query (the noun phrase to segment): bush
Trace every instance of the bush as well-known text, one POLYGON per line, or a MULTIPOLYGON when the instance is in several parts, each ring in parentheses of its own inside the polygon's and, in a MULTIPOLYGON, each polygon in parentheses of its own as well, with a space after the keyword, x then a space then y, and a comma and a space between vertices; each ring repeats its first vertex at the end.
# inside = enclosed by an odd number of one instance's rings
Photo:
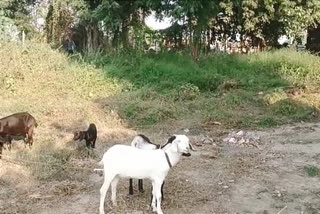
POLYGON ((182 100, 193 100, 199 96, 200 95, 200 91, 198 87, 190 83, 187 83, 187 84, 180 86, 178 90, 178 98, 182 100))

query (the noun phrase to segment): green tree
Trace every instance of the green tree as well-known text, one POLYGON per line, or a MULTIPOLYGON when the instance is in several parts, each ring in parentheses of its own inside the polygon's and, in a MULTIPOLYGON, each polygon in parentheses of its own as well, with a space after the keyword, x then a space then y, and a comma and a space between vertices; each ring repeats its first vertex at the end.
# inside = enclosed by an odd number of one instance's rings
POLYGON ((30 10, 32 7, 36 2, 36 0, 1 0, 0 3, 0 8, 2 20, 6 20, 5 22, 1 22, 3 23, 2 27, 4 30, 4 25, 8 27, 10 22, 14 29, 15 28, 16 28, 21 31, 23 30, 26 34, 35 32, 34 31, 34 26, 33 26, 31 21, 30 10))
POLYGON ((166 11, 166 14, 170 15, 179 21, 186 19, 188 24, 190 44, 192 44, 192 54, 194 58, 198 58, 200 49, 201 43, 202 34, 207 31, 213 19, 215 18, 219 11, 219 5, 220 1, 206 0, 177 0, 173 1, 167 1, 166 4, 169 5, 165 7, 166 11))

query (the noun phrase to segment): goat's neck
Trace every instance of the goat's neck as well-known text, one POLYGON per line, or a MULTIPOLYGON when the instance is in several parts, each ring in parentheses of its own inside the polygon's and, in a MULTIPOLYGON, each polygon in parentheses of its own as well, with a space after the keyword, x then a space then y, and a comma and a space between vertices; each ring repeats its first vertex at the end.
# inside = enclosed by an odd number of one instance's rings
POLYGON ((175 151, 173 151, 170 149, 166 150, 165 152, 168 154, 169 160, 173 168, 178 163, 180 159, 182 154, 175 151))

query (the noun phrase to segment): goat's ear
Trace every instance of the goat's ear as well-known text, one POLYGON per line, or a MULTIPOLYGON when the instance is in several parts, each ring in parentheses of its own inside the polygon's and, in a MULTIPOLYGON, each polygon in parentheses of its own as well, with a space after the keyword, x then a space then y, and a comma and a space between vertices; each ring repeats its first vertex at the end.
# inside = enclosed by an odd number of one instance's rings
POLYGON ((176 138, 176 136, 171 136, 168 140, 166 144, 172 143, 176 138))
POLYGON ((196 151, 191 143, 189 141, 189 147, 192 151, 196 151))

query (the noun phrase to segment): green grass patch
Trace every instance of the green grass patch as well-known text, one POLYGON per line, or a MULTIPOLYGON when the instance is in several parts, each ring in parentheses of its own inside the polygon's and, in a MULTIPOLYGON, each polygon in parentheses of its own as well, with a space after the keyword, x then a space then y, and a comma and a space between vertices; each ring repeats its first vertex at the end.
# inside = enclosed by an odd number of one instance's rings
POLYGON ((319 174, 319 169, 317 167, 313 166, 305 166, 304 168, 308 176, 313 177, 318 176, 319 174))
POLYGON ((311 114, 316 103, 310 99, 290 98, 289 90, 296 88, 318 88, 320 81, 320 75, 317 71, 319 64, 319 58, 307 53, 299 53, 288 49, 249 55, 239 55, 213 54, 203 58, 199 62, 195 62, 187 55, 175 53, 164 53, 156 55, 144 55, 139 53, 121 54, 114 56, 102 56, 90 61, 103 69, 107 78, 115 78, 128 83, 131 86, 124 98, 122 95, 113 99, 121 115, 131 123, 135 125, 149 124, 154 125, 170 120, 183 120, 187 118, 196 118, 196 123, 207 121, 217 120, 228 126, 257 128, 262 127, 270 127, 291 122, 303 120, 305 121, 312 120, 311 114), (126 100, 126 105, 122 104, 122 100, 126 100))
MULTIPOLYGON (((310 54, 287 49, 248 55, 238 55, 212 54, 202 58, 196 63, 189 55, 178 53, 166 53, 147 55, 134 51, 112 55, 93 55, 73 60, 68 59, 65 55, 41 45, 28 44, 22 48, 14 44, 5 44, 0 52, 2 59, 0 78, 0 90, 17 98, 2 108, 3 112, 8 112, 14 104, 15 109, 31 109, 39 112, 43 115, 54 115, 53 109, 59 109, 65 112, 72 112, 74 108, 73 103, 79 103, 84 100, 115 109, 117 114, 127 122, 135 126, 142 125, 146 126, 163 125, 173 120, 191 121, 196 125, 200 125, 205 122, 217 121, 228 127, 254 128, 265 127, 270 127, 296 121, 309 121, 314 119, 313 114, 314 108, 320 107, 320 99, 314 98, 318 95, 309 95, 320 86, 320 76, 318 69, 320 62, 319 58, 310 54), (288 90, 300 88, 304 94, 298 97, 292 97, 288 90), (22 98, 29 96, 31 100, 36 101, 36 105, 22 102, 22 98), (69 100, 69 104, 61 105, 61 100, 69 100), (50 104, 38 100, 46 100, 51 96, 50 104), (14 60, 14 64, 9 67, 10 59, 14 60)), ((81 115, 86 106, 80 105, 79 110, 81 115)))
POLYGON ((291 118, 294 120, 298 120, 311 119, 312 114, 313 110, 312 107, 302 103, 300 103, 291 99, 284 99, 286 100, 279 101, 279 102, 274 104, 271 108, 274 114, 279 116, 291 118))

